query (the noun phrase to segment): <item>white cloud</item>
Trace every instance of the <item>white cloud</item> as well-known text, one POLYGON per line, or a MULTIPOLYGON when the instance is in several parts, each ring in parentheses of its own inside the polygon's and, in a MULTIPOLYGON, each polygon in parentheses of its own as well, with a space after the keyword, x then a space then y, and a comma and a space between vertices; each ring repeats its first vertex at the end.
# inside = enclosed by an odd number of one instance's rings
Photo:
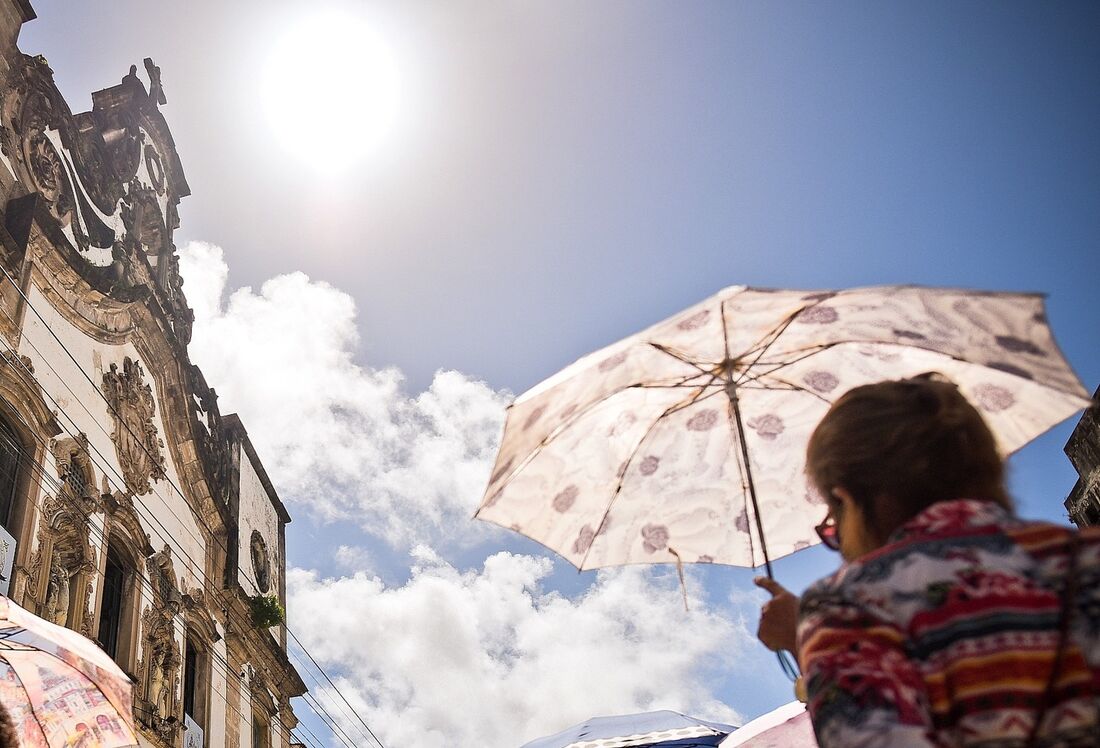
POLYGON ((394 368, 375 370, 354 362, 358 342, 355 302, 348 294, 296 272, 266 280, 257 292, 248 286, 234 291, 223 302, 228 271, 221 248, 194 241, 180 250, 180 267, 196 317, 190 354, 219 394, 223 412, 239 412, 284 498, 307 505, 327 519, 355 520, 362 528, 394 544, 476 538, 487 529, 469 520, 483 491, 498 441, 509 396, 453 371, 438 371, 429 389, 412 398, 402 390, 402 374, 394 368))
POLYGON ((741 718, 712 691, 735 661, 749 634, 695 600, 685 613, 676 577, 634 567, 601 573, 588 591, 574 602, 542 586, 551 568, 549 560, 501 552, 486 559, 483 569, 461 573, 421 547, 410 580, 403 587, 387 588, 379 579, 362 574, 322 580, 316 573, 295 568, 287 577, 291 624, 316 658, 342 675, 335 682, 385 745, 511 748, 592 716, 667 708, 738 725, 741 718), (306 611, 328 610, 326 617, 305 619, 306 611))
POLYGON ((374 556, 367 548, 360 546, 341 545, 335 550, 334 559, 339 567, 352 572, 368 572, 374 565, 374 556))
MULTIPOLYGON (((325 553, 351 576, 324 579, 315 572, 292 569, 288 576, 288 612, 295 632, 387 745, 513 747, 591 716, 666 708, 737 724, 739 717, 715 695, 728 680, 749 636, 738 616, 723 616, 696 599, 685 613, 675 575, 636 567, 600 573, 586 593, 572 600, 552 590, 550 559, 500 553, 487 558, 481 570, 458 571, 433 550, 476 539, 493 527, 469 520, 486 482, 499 437, 508 396, 454 371, 439 371, 427 391, 410 397, 397 369, 369 369, 354 362, 358 342, 354 299, 337 289, 296 272, 226 294, 227 268, 220 248, 194 242, 181 250, 181 267, 196 320, 190 352, 220 396, 223 412, 239 412, 283 497, 333 520, 353 521, 372 534, 412 551, 413 568, 406 584, 393 588, 363 570, 375 568, 373 549, 366 545, 326 545, 325 553)), ((314 696, 328 704, 321 686, 313 686, 314 696)))

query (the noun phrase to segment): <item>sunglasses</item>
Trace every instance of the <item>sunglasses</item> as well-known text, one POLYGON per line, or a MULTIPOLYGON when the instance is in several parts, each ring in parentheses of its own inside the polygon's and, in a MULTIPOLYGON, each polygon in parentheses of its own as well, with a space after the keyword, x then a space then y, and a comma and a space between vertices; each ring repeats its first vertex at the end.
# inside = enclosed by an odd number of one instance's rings
POLYGON ((831 550, 836 551, 840 550, 838 527, 835 520, 830 512, 822 522, 815 527, 815 530, 822 543, 831 550))

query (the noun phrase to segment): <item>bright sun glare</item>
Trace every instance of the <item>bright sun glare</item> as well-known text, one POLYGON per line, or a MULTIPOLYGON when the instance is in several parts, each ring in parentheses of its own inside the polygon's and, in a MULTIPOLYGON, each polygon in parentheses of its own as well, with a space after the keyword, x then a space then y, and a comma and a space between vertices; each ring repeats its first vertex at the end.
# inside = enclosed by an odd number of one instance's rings
POLYGON ((311 16, 295 24, 273 42, 264 75, 263 96, 273 131, 287 149, 305 159, 316 169, 327 172, 338 172, 354 166, 393 142, 402 104, 400 78, 391 50, 362 17, 334 12, 311 16), (320 137, 334 147, 317 148, 320 137))

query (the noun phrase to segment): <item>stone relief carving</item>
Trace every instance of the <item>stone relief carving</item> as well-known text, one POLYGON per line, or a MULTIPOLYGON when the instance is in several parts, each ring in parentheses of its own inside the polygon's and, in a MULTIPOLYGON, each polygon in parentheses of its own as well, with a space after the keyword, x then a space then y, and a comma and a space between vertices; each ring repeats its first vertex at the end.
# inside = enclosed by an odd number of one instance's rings
POLYGON ((147 559, 147 568, 154 593, 154 602, 142 613, 142 657, 138 665, 138 682, 143 685, 143 697, 147 708, 141 713, 142 721, 167 743, 172 744, 179 728, 178 709, 178 693, 182 660, 180 648, 175 636, 175 619, 182 609, 182 598, 178 590, 172 563, 170 547, 166 544, 163 549, 147 559))
POLYGON ((96 553, 89 543, 90 532, 87 513, 68 496, 46 497, 43 503, 37 538, 37 546, 29 564, 31 590, 43 589, 39 611, 43 617, 57 624, 79 629, 83 633, 90 631, 92 615, 91 610, 91 582, 97 571, 96 553), (72 605, 74 598, 80 601, 79 608, 72 605))
POLYGON ((150 385, 145 383, 143 370, 139 362, 125 357, 121 373, 113 362, 103 378, 102 389, 110 404, 114 423, 112 437, 127 489, 132 495, 142 495, 151 491, 151 481, 165 479, 165 461, 162 451, 164 444, 153 421, 155 413, 155 399, 150 385))
POLYGON ((166 123, 157 108, 165 99, 158 66, 150 59, 143 60, 150 81, 147 92, 133 65, 119 85, 93 93, 93 111, 72 115, 55 85, 52 72, 43 57, 16 56, 0 91, 0 146, 28 191, 37 194, 66 239, 86 262, 73 267, 93 288, 123 301, 131 300, 134 287, 149 287, 162 297, 163 306, 185 345, 190 334, 190 311, 182 297, 177 264, 158 262, 159 258, 175 252, 171 233, 179 224, 177 202, 189 193, 166 123))
POLYGON ((71 571, 66 567, 59 548, 54 547, 51 559, 46 597, 44 607, 43 618, 58 625, 67 626, 69 621, 71 571))
POLYGON ((212 495, 223 502, 228 502, 228 498, 232 460, 229 450, 227 438, 217 402, 218 398, 216 391, 208 386, 200 369, 192 364, 188 371, 190 385, 198 401, 193 407, 192 418, 195 431, 198 435, 197 444, 199 453, 209 471, 210 490, 212 495))

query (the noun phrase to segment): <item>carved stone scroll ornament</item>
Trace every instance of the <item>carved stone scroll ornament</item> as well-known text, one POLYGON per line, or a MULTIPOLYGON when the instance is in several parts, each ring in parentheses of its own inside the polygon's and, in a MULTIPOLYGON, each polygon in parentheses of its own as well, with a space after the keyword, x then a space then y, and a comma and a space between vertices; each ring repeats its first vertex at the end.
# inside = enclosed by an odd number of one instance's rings
POLYGON ((23 56, 13 64, 4 83, 0 119, 0 145, 30 191, 40 193, 50 212, 61 226, 73 225, 75 239, 81 244, 84 239, 83 233, 73 220, 77 200, 69 172, 56 144, 66 139, 60 129, 68 113, 52 82, 52 73, 43 58, 23 56))
POLYGON ((164 444, 153 421, 155 414, 155 399, 150 385, 144 383, 144 373, 140 363, 126 357, 121 372, 116 364, 111 364, 109 370, 104 373, 102 388, 110 405, 114 422, 112 437, 127 489, 133 495, 143 495, 151 490, 151 481, 165 479, 165 461, 162 451, 164 444))

